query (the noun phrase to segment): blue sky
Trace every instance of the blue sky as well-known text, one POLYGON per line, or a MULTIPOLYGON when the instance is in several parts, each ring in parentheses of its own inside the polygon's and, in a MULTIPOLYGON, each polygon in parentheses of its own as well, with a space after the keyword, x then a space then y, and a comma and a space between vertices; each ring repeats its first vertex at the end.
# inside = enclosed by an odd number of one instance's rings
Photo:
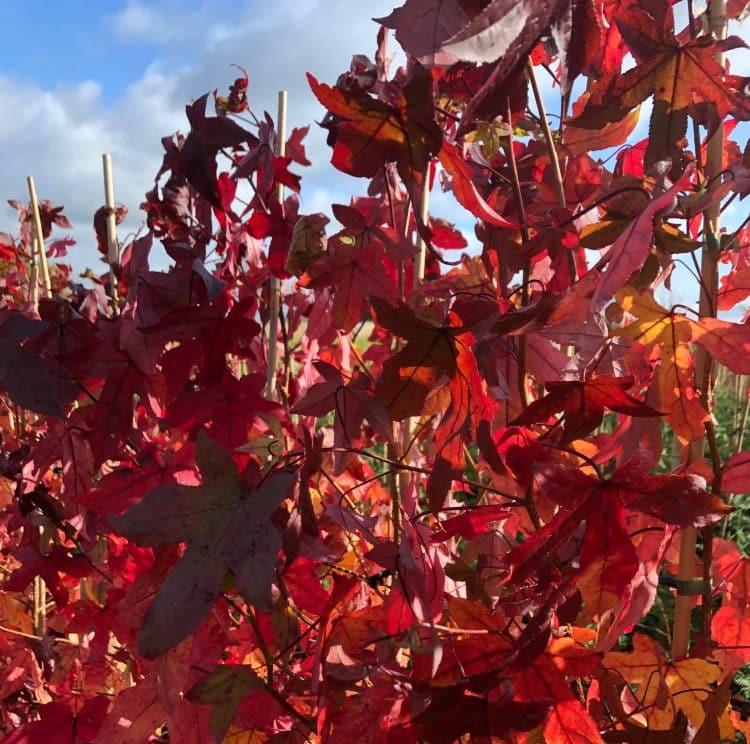
POLYGON ((2 48, 2 71, 18 80, 34 83, 46 89, 52 89, 63 84, 74 84, 94 77, 106 82, 104 89, 104 101, 111 102, 129 84, 138 78, 159 51, 159 46, 149 39, 142 43, 121 41, 109 31, 113 15, 119 4, 110 2, 94 3, 77 0, 55 3, 36 1, 24 3, 7 4, 2 14, 5 31, 2 48))

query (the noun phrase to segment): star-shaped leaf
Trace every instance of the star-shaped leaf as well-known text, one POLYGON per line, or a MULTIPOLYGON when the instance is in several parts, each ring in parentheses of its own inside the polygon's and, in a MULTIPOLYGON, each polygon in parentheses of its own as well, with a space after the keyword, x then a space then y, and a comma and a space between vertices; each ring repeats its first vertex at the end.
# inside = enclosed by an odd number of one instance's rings
POLYGON ((345 90, 320 83, 308 73, 309 83, 315 95, 335 118, 331 128, 334 137, 332 162, 335 167, 354 176, 372 177, 380 172, 385 163, 395 162, 401 177, 413 193, 418 193, 422 185, 427 164, 440 149, 442 134, 434 118, 431 74, 419 64, 414 64, 403 88, 392 84, 392 103, 374 97, 357 85, 345 90))
POLYGON ((718 52, 746 45, 736 36, 718 43, 703 35, 683 41, 675 36, 672 12, 666 3, 656 3, 648 9, 633 3, 615 21, 636 60, 636 66, 623 74, 614 74, 597 82, 591 90, 591 94, 582 113, 571 122, 575 126, 594 129, 608 123, 622 120, 645 99, 651 96, 666 105, 665 114, 688 109, 691 104, 708 102, 715 107, 720 120, 731 114, 742 120, 750 119, 750 105, 715 58, 718 52))
MULTIPOLYGON (((346 383, 340 371, 326 362, 316 361, 314 365, 325 380, 311 386, 304 397, 293 406, 292 412, 305 415, 323 416, 333 409, 335 413, 334 424, 334 447, 344 449, 351 448, 359 437, 363 419, 367 419, 378 434, 389 442, 393 439, 390 419, 385 409, 368 391, 369 385, 363 376, 355 376, 346 383)), ((345 469, 350 459, 349 453, 337 451, 334 455, 334 474, 338 475, 345 469)))
POLYGON ((154 658, 178 643, 196 630, 212 608, 227 572, 233 573, 237 588, 248 603, 271 612, 271 585, 278 551, 281 546, 281 535, 271 521, 271 515, 283 500, 295 476, 289 471, 280 471, 270 475, 255 489, 250 490, 240 479, 231 453, 201 433, 198 438, 196 459, 203 478, 202 486, 192 487, 172 483, 158 486, 122 516, 109 520, 119 532, 140 545, 151 546, 187 542, 187 549, 166 580, 149 609, 139 636, 139 653, 148 658, 154 658))

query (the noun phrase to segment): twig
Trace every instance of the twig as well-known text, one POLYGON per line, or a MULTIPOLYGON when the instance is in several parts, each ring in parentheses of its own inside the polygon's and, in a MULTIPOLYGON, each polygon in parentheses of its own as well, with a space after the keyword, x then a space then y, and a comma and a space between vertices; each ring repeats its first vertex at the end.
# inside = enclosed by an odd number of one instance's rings
MULTIPOLYGON (((277 358, 277 340, 279 324, 280 302, 280 283, 277 277, 271 276, 269 284, 270 302, 269 318, 267 378, 265 396, 270 399, 274 398, 276 390, 276 379, 275 375, 277 358)), ((279 156, 283 157, 285 153, 285 145, 287 110, 287 91, 283 90, 278 93, 277 148, 279 156)), ((277 187, 277 193, 279 202, 283 209, 284 186, 280 182, 277 187)))
MULTIPOLYGON (((542 96, 531 59, 527 60, 527 73, 540 117, 540 122, 544 135, 553 173, 553 177, 558 205, 562 208, 566 207, 566 197, 561 169, 557 151, 546 113, 542 96)), ((574 256, 570 250, 565 251, 572 284, 577 280, 577 274, 574 256)))
MULTIPOLYGON (((530 236, 527 224, 525 210, 513 144, 510 105, 508 101, 507 108, 507 123, 511 132, 503 143, 510 168, 512 191, 520 228, 521 237, 524 245, 529 243, 530 236)), ((525 409, 528 404, 528 398, 526 388, 526 335, 520 335, 518 342, 518 382, 521 407, 525 409)), ((528 287, 530 272, 530 259, 526 258, 523 265, 521 295, 521 301, 524 306, 528 303, 529 297, 528 287)))

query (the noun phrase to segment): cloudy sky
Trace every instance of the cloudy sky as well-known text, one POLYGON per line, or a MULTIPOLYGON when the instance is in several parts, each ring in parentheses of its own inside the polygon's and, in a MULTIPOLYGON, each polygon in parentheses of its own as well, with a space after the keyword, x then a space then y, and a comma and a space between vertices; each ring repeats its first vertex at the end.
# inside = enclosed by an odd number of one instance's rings
POLYGON ((302 212, 318 211, 332 201, 345 201, 365 185, 332 170, 324 132, 314 124, 324 113, 307 86, 305 71, 330 84, 348 67, 353 53, 374 56, 378 26, 370 18, 387 15, 399 0, 370 0, 366 3, 343 0, 145 0, 68 0, 56 3, 31 0, 24 3, 5 3, 0 15, 6 30, 0 52, 0 230, 15 233, 15 211, 5 206, 9 197, 27 201, 26 175, 34 175, 39 196, 64 205, 79 243, 69 256, 76 268, 97 262, 91 223, 93 213, 103 202, 101 153, 112 153, 116 201, 127 204, 131 212, 120 239, 141 224, 139 205, 161 163, 161 138, 185 127, 184 103, 216 88, 223 93, 238 74, 233 64, 244 66, 250 75, 250 105, 260 114, 267 109, 275 119, 278 89, 289 90, 289 127, 312 124, 307 143, 312 167, 303 170, 302 212))

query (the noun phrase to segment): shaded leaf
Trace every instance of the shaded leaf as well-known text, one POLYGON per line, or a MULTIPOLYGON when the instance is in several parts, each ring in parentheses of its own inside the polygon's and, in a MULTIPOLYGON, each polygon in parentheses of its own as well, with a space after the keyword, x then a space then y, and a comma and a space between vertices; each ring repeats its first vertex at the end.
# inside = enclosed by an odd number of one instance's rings
POLYGON ((195 631, 213 606, 227 571, 232 572, 238 590, 248 603, 269 611, 272 607, 270 592, 281 536, 271 520, 271 515, 285 497, 294 475, 286 471, 271 474, 257 489, 251 490, 240 482, 233 459, 227 450, 213 442, 201 431, 197 446, 197 461, 202 477, 202 486, 195 487, 167 484, 155 488, 121 517, 110 520, 117 531, 141 545, 157 546, 185 541, 189 546, 167 578, 149 609, 139 636, 139 652, 147 658, 157 657, 195 631))
POLYGON ((186 697, 193 702, 211 706, 210 726, 217 743, 222 742, 237 712, 241 701, 246 695, 263 689, 263 682, 252 670, 250 666, 234 665, 220 665, 214 671, 192 687, 186 697))

